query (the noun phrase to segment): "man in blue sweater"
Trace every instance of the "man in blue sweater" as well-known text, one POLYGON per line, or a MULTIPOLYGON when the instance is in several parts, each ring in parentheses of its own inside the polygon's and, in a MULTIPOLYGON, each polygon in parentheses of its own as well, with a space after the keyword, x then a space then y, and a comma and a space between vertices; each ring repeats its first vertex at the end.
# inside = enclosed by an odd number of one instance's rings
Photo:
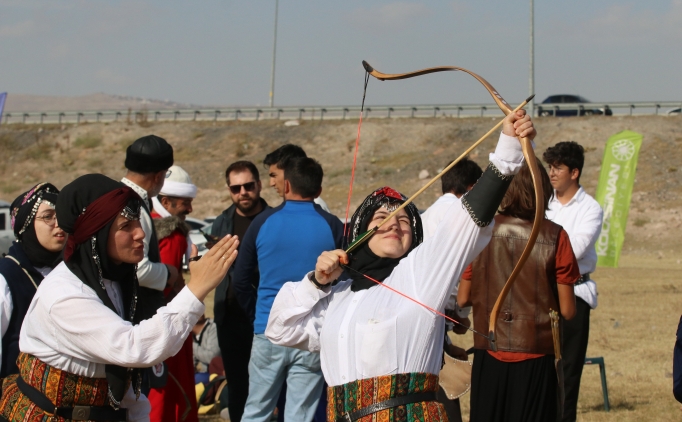
POLYGON ((320 194, 323 175, 321 165, 311 158, 300 157, 289 159, 284 166, 284 203, 278 207, 264 211, 254 219, 242 240, 233 278, 234 287, 239 303, 254 323, 254 337, 249 366, 249 395, 241 422, 267 422, 272 414, 283 385, 287 383, 285 421, 311 422, 322 392, 323 384, 319 354, 272 344, 264 335, 271 307, 275 297, 285 282, 301 280, 314 266, 321 252, 338 248, 342 245, 343 225, 336 217, 326 212, 312 201, 320 194), (261 272, 258 287, 251 285, 250 276, 256 267, 261 272))

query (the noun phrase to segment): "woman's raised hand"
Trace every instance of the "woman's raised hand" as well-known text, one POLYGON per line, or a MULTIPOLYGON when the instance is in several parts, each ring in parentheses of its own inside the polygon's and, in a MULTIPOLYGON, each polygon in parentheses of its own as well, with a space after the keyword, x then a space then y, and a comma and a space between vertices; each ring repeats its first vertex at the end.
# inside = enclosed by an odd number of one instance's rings
POLYGON ((340 265, 343 264, 348 264, 349 260, 345 251, 340 249, 323 252, 318 258, 315 269, 315 278, 319 284, 326 285, 337 279, 341 274, 343 270, 340 265))
POLYGON ((190 281, 187 286, 197 298, 201 301, 222 281, 231 265, 233 264, 237 256, 237 249, 239 241, 237 236, 228 235, 221 239, 199 260, 193 260, 198 254, 196 246, 192 245, 192 251, 189 266, 191 276, 190 281))

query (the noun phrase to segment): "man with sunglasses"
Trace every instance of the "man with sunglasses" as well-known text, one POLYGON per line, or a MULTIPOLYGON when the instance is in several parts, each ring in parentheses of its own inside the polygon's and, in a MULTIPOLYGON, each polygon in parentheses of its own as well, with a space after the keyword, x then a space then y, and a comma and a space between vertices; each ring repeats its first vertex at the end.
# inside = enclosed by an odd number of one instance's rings
MULTIPOLYGON (((232 267, 215 292, 214 315, 222 358, 229 387, 227 404, 232 422, 240 422, 248 394, 249 382, 248 366, 253 338, 253 326, 237 301, 231 281, 234 267, 232 267)), ((249 161, 238 161, 229 165, 225 173, 226 182, 232 202, 231 206, 225 210, 217 217, 212 226, 211 235, 219 239, 227 234, 236 235, 242 240, 253 219, 263 211, 271 207, 260 196, 262 185, 257 167, 249 161)), ((258 285, 259 275, 257 268, 252 274, 251 283, 254 287, 258 285)))

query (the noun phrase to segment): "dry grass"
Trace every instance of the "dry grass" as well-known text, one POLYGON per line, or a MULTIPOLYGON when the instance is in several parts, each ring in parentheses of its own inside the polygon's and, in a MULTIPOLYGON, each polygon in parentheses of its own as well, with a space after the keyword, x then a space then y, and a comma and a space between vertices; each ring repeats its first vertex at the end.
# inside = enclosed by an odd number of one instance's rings
POLYGON ((102 138, 98 136, 87 135, 82 137, 79 137, 74 141, 73 146, 78 148, 89 149, 99 147, 102 143, 102 138))
MULTIPOLYGON (((682 421, 682 411, 672 395, 672 352, 678 322, 681 314, 682 286, 679 282, 682 266, 677 259, 659 259, 654 256, 625 255, 621 257, 619 269, 600 268, 593 274, 599 289, 599 307, 591 313, 590 340, 587 353, 588 357, 604 357, 605 361, 611 412, 604 411, 599 368, 595 365, 585 366, 583 374, 578 411, 578 421, 616 421, 620 422, 641 421, 682 421)), ((467 394, 462 401, 463 414, 468 415, 469 402, 467 394)), ((470 346, 474 340, 460 337, 456 343, 470 346)))

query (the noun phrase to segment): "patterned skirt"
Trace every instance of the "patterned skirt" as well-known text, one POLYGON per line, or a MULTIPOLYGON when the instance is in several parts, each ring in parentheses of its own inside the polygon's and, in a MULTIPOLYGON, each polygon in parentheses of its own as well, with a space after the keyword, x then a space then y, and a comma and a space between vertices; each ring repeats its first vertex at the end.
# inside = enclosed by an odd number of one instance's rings
MULTIPOLYGON (((21 376, 25 382, 40 391, 46 396, 58 407, 72 407, 76 405, 95 406, 104 406, 107 401, 108 384, 106 378, 91 378, 79 376, 52 367, 30 355, 20 353, 17 362, 21 376)), ((8 421, 41 422, 62 422, 67 420, 60 417, 52 417, 37 406, 20 391, 16 383, 17 375, 13 374, 4 379, 2 383, 2 396, 0 400, 0 417, 8 421)))
MULTIPOLYGON (((425 373, 406 373, 359 380, 339 386, 328 387, 328 397, 327 418, 328 422, 334 422, 342 418, 345 413, 365 408, 370 405, 394 398, 422 392, 437 392, 439 387, 437 375, 425 373)), ((364 417, 358 421, 362 422, 448 422, 447 416, 442 404, 432 400, 432 402, 418 402, 380 411, 364 417)))

